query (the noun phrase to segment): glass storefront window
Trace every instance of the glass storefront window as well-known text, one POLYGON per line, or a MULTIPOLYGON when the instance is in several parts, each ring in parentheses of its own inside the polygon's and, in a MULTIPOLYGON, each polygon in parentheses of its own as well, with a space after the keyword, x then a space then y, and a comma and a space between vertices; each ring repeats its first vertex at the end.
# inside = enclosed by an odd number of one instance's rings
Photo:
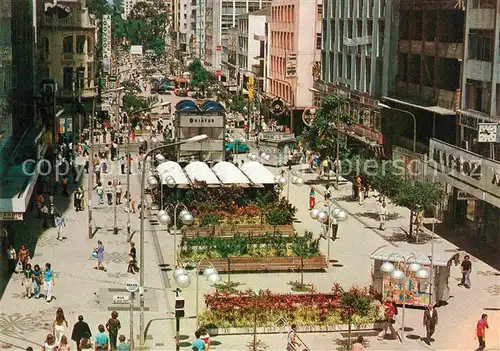
POLYGON ((476 204, 475 200, 467 200, 467 209, 466 218, 471 221, 474 222, 476 218, 476 204))

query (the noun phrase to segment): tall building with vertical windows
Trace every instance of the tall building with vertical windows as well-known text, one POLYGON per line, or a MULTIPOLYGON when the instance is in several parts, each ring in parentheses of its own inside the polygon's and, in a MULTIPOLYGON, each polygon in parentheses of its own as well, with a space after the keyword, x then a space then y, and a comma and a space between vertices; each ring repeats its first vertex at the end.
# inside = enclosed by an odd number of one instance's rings
POLYGON ((301 123, 301 115, 303 110, 312 106, 313 102, 313 94, 310 90, 313 86, 313 72, 320 60, 321 27, 322 11, 321 1, 277 0, 272 3, 270 19, 268 28, 267 93, 271 99, 278 97, 282 99, 289 105, 290 126, 293 130, 295 123, 301 123))
POLYGON ((12 18, 11 5, 11 0, 0 0, 0 148, 2 148, 9 140, 12 133, 12 111, 11 107, 12 89, 12 73, 13 68, 12 59, 12 37, 11 22, 12 18))

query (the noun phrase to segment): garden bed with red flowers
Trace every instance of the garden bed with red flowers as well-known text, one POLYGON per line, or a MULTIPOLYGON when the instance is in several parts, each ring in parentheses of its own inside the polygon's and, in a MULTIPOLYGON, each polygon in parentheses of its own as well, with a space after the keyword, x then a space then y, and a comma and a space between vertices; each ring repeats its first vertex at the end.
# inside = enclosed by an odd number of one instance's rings
POLYGON ((379 302, 365 289, 353 288, 348 291, 343 291, 339 285, 335 285, 331 293, 320 293, 313 290, 305 294, 275 293, 268 290, 255 291, 249 290, 232 294, 217 292, 205 295, 205 300, 207 308, 200 316, 200 324, 211 330, 211 334, 241 334, 252 333, 255 325, 260 333, 277 333, 283 331, 283 324, 296 324, 302 332, 349 330, 347 320, 351 321, 352 330, 369 329, 378 329, 380 325, 377 321, 381 320, 382 316, 379 302), (345 296, 356 296, 356 299, 346 299, 345 296), (349 318, 346 317, 346 312, 350 313, 349 318))

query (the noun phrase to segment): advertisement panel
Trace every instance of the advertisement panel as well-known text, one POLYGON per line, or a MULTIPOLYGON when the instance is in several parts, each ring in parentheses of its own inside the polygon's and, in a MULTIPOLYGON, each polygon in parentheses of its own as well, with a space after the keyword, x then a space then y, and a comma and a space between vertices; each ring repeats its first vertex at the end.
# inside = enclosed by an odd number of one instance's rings
POLYGON ((103 73, 111 73, 111 48, 112 50, 111 43, 111 33, 112 35, 111 28, 111 15, 103 15, 102 19, 101 32, 102 53, 103 61, 103 73))
POLYGON ((224 151, 224 145, 225 141, 223 140, 217 140, 209 139, 199 143, 192 143, 184 144, 180 145, 180 150, 183 151, 196 152, 211 151, 215 151, 219 152, 224 151))

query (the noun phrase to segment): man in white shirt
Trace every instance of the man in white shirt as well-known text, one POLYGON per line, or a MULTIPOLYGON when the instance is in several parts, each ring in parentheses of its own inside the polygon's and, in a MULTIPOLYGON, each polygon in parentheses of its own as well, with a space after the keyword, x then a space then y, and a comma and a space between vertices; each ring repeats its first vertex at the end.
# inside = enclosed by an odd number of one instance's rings
POLYGON ((108 182, 105 189, 106 194, 108 202, 108 205, 113 205, 113 196, 114 188, 111 181, 108 181, 108 182))

